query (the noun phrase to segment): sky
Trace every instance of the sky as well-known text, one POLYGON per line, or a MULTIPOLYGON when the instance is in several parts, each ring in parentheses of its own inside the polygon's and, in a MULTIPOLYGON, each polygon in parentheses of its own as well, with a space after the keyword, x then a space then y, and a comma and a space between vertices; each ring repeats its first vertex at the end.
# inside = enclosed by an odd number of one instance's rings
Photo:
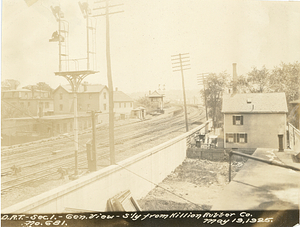
MULTIPOLYGON (((246 74, 254 67, 261 68, 264 64, 269 70, 283 62, 289 64, 300 60, 300 1, 266 1, 244 0, 110 0, 111 4, 123 2, 123 6, 116 8, 125 12, 110 15, 110 37, 113 86, 127 93, 152 91, 158 89, 159 84, 165 86, 166 90, 182 89, 181 72, 172 72, 172 65, 171 56, 181 53, 189 53, 191 69, 184 71, 185 86, 187 90, 199 89, 197 82, 197 75, 201 73, 219 73, 225 71, 232 76, 232 63, 237 63, 237 69, 238 75, 246 74)), ((62 84, 68 84, 67 80, 54 74, 58 69, 58 43, 48 42, 54 31, 58 30, 58 24, 49 7, 59 5, 64 13, 64 18, 69 24, 69 59, 86 58, 86 22, 82 15, 77 1, 71 0, 39 0, 29 8, 24 1, 15 1, 3 0, 2 5, 2 51, 1 80, 14 79, 21 81, 20 87, 35 84, 39 82, 47 82, 53 89, 62 84)), ((93 23, 96 27, 96 74, 87 76, 84 81, 107 85, 106 64, 105 17, 93 17, 93 23)), ((79 64, 81 68, 86 66, 81 59, 79 64)), ((70 61, 70 68, 74 67, 74 61, 70 61)), ((95 6, 94 2, 89 0, 91 7, 95 6)), ((97 13, 94 9, 93 16, 97 13)))

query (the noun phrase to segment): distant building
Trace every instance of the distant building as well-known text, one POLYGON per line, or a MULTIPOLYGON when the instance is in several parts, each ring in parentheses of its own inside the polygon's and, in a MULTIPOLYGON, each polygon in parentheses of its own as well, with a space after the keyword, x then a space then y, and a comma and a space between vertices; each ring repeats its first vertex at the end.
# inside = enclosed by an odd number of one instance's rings
POLYGON ((155 108, 162 111, 164 108, 164 100, 163 102, 164 95, 159 93, 155 90, 156 91, 152 92, 152 94, 150 90, 149 93, 148 97, 151 103, 151 105, 155 106, 155 108))
POLYGON ((119 91, 116 87, 116 89, 113 93, 114 107, 115 117, 118 118, 122 119, 129 118, 133 109, 133 99, 124 93, 125 92, 119 91))
POLYGON ((287 123, 286 116, 288 111, 287 106, 286 97, 284 93, 247 93, 245 94, 224 94, 223 97, 222 112, 224 115, 224 144, 225 148, 278 148, 279 141, 278 137, 279 133, 283 135, 283 146, 286 147, 286 127, 287 123))
MULTIPOLYGON (((94 85, 83 83, 79 88, 77 94, 77 108, 79 113, 85 113, 92 110, 96 111, 100 111, 103 113, 108 113, 109 109, 109 105, 108 90, 107 86, 98 84, 94 85)), ((70 85, 63 85, 65 86, 60 85, 55 89, 53 93, 54 105, 54 114, 58 115, 61 114, 68 114, 74 112, 74 104, 73 93, 70 85)))
POLYGON ((134 118, 145 119, 146 113, 146 109, 143 107, 138 107, 132 110, 131 118, 132 117, 134 118))
POLYGON ((51 96, 49 91, 36 90, 20 89, 16 90, 5 90, 1 91, 1 103, 3 108, 7 111, 12 110, 4 117, 19 117, 36 116, 53 115, 53 100, 51 96))
MULTIPOLYGON (((1 134, 2 139, 1 140, 2 146, 6 146, 28 142, 41 139, 59 135, 65 133, 73 133, 74 127, 74 118, 73 114, 67 114, 65 115, 60 115, 37 117, 29 117, 13 118, 3 119, 1 127, 2 127, 1 134)), ((86 129, 91 127, 91 118, 90 114, 79 114, 78 119, 78 127, 79 131, 86 129)))
MULTIPOLYGON (((108 87, 104 85, 83 83, 78 90, 77 95, 77 108, 79 113, 85 113, 93 110, 106 114, 109 112, 109 94, 108 87)), ((73 97, 74 96, 70 85, 66 85, 64 86, 60 85, 55 89, 53 94, 54 100, 54 114, 66 114, 73 113, 74 109, 73 102, 74 102, 73 97)), ((117 89, 113 92, 114 96, 114 110, 116 118, 122 118, 129 117, 133 108, 133 99, 121 91, 117 89)))

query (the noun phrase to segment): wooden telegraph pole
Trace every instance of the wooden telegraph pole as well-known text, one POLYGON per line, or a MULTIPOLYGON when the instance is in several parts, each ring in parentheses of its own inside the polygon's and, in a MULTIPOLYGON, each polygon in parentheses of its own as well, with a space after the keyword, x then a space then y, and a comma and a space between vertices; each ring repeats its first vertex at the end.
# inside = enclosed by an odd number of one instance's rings
POLYGON ((190 66, 189 53, 183 53, 185 54, 172 55, 171 58, 172 62, 173 61, 172 65, 173 63, 172 69, 173 67, 173 72, 180 71, 181 71, 182 79, 183 95, 184 101, 185 119, 186 127, 186 131, 189 131, 188 126, 187 112, 186 101, 185 87, 184 82, 184 78, 183 71, 186 70, 190 69, 190 66))
POLYGON ((106 50, 107 72, 108 85, 109 95, 109 133, 110 155, 110 161, 111 165, 116 164, 115 156, 114 137, 114 114, 113 109, 114 111, 113 94, 113 86, 112 75, 111 66, 110 45, 110 37, 109 16, 110 14, 114 14, 123 12, 125 11, 117 11, 111 12, 108 10, 112 7, 115 7, 125 5, 123 4, 109 5, 109 1, 107 0, 101 0, 94 3, 100 3, 100 4, 105 2, 105 6, 100 6, 96 8, 93 9, 96 10, 105 10, 105 12, 100 13, 96 15, 94 15, 94 17, 105 16, 106 20, 106 50))
POLYGON ((198 74, 198 85, 203 85, 204 92, 205 106, 206 116, 206 120, 208 120, 207 105, 207 101, 205 89, 207 88, 205 88, 206 80, 206 75, 209 73, 200 73, 202 74, 198 74))

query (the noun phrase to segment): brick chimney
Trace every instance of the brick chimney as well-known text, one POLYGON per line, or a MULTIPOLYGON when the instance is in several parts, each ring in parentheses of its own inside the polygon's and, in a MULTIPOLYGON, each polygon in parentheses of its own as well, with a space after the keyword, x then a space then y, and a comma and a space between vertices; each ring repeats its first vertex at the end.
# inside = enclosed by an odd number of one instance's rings
POLYGON ((233 94, 236 94, 237 92, 237 72, 236 67, 237 63, 233 63, 233 94))

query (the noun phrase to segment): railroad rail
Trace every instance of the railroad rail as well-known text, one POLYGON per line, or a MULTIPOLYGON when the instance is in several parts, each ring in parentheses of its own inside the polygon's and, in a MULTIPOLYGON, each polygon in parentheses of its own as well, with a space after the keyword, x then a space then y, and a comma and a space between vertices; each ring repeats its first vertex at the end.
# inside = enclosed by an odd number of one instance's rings
MULTIPOLYGON (((63 168, 72 168, 74 163, 73 156, 74 158, 73 148, 70 139, 66 146, 68 149, 61 148, 59 145, 69 140, 66 138, 62 137, 57 140, 53 140, 52 146, 48 139, 48 141, 42 142, 52 147, 43 147, 41 150, 41 146, 33 151, 26 152, 24 151, 20 153, 12 155, 10 158, 7 157, 3 160, 2 173, 8 173, 10 170, 10 165, 21 166, 22 168, 22 173, 18 175, 6 175, 2 177, 2 187, 1 191, 4 193, 8 191, 26 184, 43 179, 46 179, 50 176, 60 176, 56 169, 63 168), (64 150, 63 152, 53 155, 53 146, 57 146, 55 149, 60 148, 64 150), (27 157, 29 156, 31 160, 27 157)), ((163 118, 151 121, 145 121, 138 124, 118 126, 116 132, 116 150, 118 154, 129 149, 135 148, 143 144, 159 139, 163 135, 183 129, 185 126, 181 115, 170 118, 163 118), (124 133, 124 132, 135 131, 132 133, 124 133), (130 145, 125 143, 131 141, 130 145), (156 133, 154 137, 152 133, 156 133), (118 146, 122 144, 121 148, 118 146)), ((108 159, 109 155, 108 142, 108 138, 106 130, 102 127, 97 129, 97 138, 104 138, 101 142, 97 144, 97 148, 98 152, 97 159, 108 159)), ((86 151, 85 146, 80 146, 78 162, 80 168, 87 168, 86 151)), ((193 111, 193 108, 190 108, 190 122, 200 120, 199 113, 193 111)), ((83 143, 90 137, 90 133, 82 133, 79 142, 83 143)))

